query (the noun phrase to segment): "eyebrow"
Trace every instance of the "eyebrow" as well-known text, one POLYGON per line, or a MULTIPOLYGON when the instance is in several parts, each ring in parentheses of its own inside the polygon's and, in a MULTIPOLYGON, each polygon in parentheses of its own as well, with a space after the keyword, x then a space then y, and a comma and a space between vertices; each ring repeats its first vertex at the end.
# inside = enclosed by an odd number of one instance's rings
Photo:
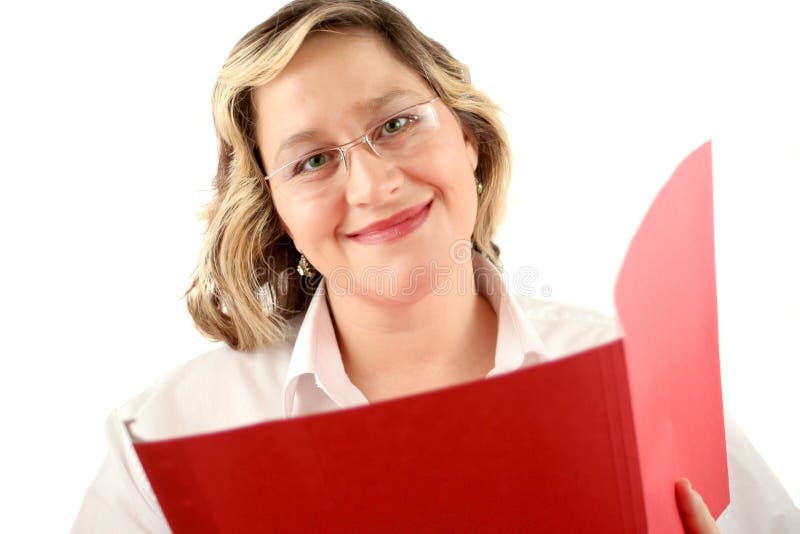
POLYGON ((381 96, 369 100, 356 107, 365 108, 370 111, 376 111, 391 101, 405 97, 410 97, 423 98, 425 96, 414 90, 402 89, 398 89, 389 92, 381 96))
MULTIPOLYGON (((399 89, 390 91, 378 97, 373 98, 355 106, 356 109, 363 109, 373 113, 383 107, 388 103, 401 98, 410 97, 424 98, 424 95, 415 90, 403 89, 399 89)), ((282 142, 275 154, 276 158, 284 151, 302 142, 313 138, 320 134, 320 130, 316 129, 308 129, 295 133, 282 142)))

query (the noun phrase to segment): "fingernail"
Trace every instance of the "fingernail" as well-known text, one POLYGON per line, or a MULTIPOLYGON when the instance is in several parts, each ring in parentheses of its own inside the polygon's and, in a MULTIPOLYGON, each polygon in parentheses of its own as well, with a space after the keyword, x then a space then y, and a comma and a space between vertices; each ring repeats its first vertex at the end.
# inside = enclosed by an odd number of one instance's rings
POLYGON ((680 479, 686 481, 687 486, 688 484, 688 489, 693 490, 691 482, 687 479, 688 478, 683 477, 680 479))

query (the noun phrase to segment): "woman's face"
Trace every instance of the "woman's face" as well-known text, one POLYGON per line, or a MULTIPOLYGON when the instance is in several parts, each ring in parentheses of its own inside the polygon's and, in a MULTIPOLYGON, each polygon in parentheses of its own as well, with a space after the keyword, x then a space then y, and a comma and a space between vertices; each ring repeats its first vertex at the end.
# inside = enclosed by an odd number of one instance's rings
MULTIPOLYGON (((472 134, 462 129, 453 113, 437 99, 433 104, 440 126, 406 158, 380 158, 364 143, 348 152, 348 167, 339 172, 342 178, 320 191, 301 194, 286 181, 269 180, 275 206, 296 247, 327 280, 329 291, 352 292, 375 299, 412 300, 425 295, 455 267, 451 252, 453 244, 469 242, 476 218, 477 196, 474 172, 477 166, 478 151, 472 134), (395 215, 408 209, 415 217, 377 232, 364 229, 395 215)), ((254 90, 254 100, 257 112, 256 140, 268 174, 301 156, 354 140, 372 126, 404 108, 431 100, 435 95, 427 83, 395 57, 391 47, 376 34, 365 30, 350 30, 343 33, 319 32, 309 36, 286 68, 271 82, 254 90)), ((305 168, 313 168, 321 159, 305 160, 305 168)), ((387 124, 388 132, 398 125, 387 124)))

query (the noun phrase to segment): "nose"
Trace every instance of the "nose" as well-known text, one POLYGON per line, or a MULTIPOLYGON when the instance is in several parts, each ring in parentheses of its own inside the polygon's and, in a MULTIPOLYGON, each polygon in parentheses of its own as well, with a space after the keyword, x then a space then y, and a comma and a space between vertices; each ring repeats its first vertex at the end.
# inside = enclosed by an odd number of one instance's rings
POLYGON ((404 179, 402 171, 391 161, 377 155, 366 142, 353 147, 345 154, 345 158, 349 158, 347 169, 348 176, 346 190, 346 200, 351 205, 374 205, 383 203, 390 199, 402 186, 404 179))

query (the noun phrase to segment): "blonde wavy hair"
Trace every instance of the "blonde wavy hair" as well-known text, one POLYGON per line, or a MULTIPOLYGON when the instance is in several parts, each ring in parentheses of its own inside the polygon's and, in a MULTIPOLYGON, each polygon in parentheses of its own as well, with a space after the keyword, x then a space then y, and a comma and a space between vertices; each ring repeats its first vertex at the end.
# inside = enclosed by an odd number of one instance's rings
POLYGON ((471 85, 468 68, 451 56, 442 45, 420 32, 400 10, 381 0, 299 0, 289 3, 264 22, 252 29, 237 43, 222 66, 213 91, 212 104, 219 154, 213 197, 202 213, 207 225, 199 261, 186 295, 188 308, 199 331, 211 339, 224 341, 234 349, 248 351, 286 339, 290 320, 305 311, 322 276, 300 277, 295 270, 300 256, 279 220, 264 175, 254 135, 256 119, 252 90, 274 79, 292 58, 310 32, 357 27, 378 32, 394 49, 401 60, 426 80, 441 99, 477 138, 479 156, 476 177, 482 185, 473 237, 474 246, 499 267, 499 249, 491 242, 504 211, 510 173, 510 155, 506 132, 493 102, 471 85))

